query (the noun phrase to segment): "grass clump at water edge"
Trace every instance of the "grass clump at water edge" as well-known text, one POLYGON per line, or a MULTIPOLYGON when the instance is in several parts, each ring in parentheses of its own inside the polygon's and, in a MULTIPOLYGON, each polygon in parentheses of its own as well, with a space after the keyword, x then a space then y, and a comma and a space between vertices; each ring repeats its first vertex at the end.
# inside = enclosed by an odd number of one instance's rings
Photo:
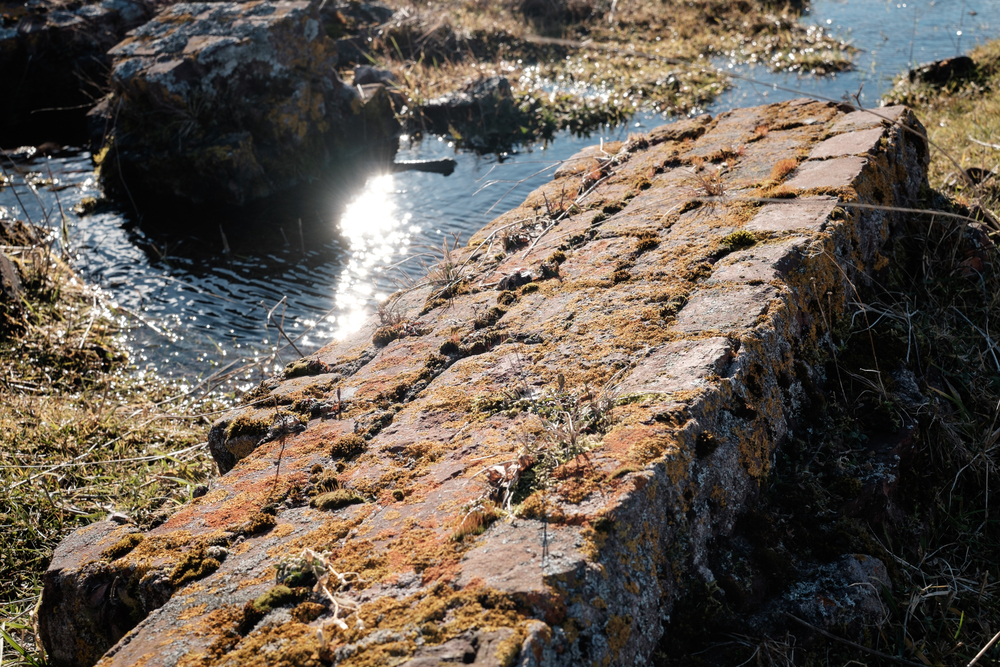
POLYGON ((924 124, 932 144, 929 177, 932 186, 949 195, 972 211, 974 217, 995 219, 1000 206, 1000 126, 1000 39, 977 47, 968 54, 976 64, 973 69, 940 85, 910 83, 906 74, 897 80, 896 88, 887 96, 886 101, 913 107, 924 124), (968 179, 959 169, 967 171, 968 179))
POLYGON ((33 664, 41 660, 41 649, 34 644, 31 615, 40 593, 42 575, 59 540, 73 530, 117 512, 145 528, 191 496, 192 489, 215 472, 206 444, 207 418, 196 416, 219 407, 219 401, 190 397, 176 401, 183 390, 154 376, 137 374, 121 351, 117 316, 92 289, 82 283, 46 244, 43 231, 26 225, 4 222, 2 245, 18 247, 9 252, 22 286, 17 317, 0 331, 0 608, 4 632, 4 664, 33 664), (16 229, 21 236, 9 238, 16 229))
POLYGON ((516 143, 550 139, 560 129, 584 134, 604 124, 617 124, 639 110, 656 113, 685 114, 706 106, 729 85, 725 77, 706 65, 711 58, 766 64, 771 68, 822 74, 851 68, 852 49, 819 26, 801 26, 802 4, 751 0, 736 3, 708 0, 683 3, 632 3, 591 0, 544 2, 513 0, 493 3, 454 1, 414 5, 404 0, 389 0, 388 5, 397 12, 372 38, 370 55, 378 65, 394 71, 404 97, 410 134, 429 131, 450 134, 456 142, 479 151, 503 150, 516 143), (487 77, 505 77, 510 89, 488 100, 470 118, 451 118, 447 123, 424 109, 432 102, 487 77))

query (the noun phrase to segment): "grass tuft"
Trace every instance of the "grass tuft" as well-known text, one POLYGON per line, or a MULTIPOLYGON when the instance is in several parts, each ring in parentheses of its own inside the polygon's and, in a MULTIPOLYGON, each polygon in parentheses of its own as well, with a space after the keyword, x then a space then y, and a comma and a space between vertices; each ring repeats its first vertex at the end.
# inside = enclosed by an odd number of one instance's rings
MULTIPOLYGON (((21 648, 23 664, 32 664, 38 654, 29 617, 40 593, 41 577, 58 542, 71 531, 118 511, 140 527, 150 526, 191 497, 192 490, 216 472, 204 439, 213 411, 231 403, 231 397, 207 397, 131 368, 119 340, 120 316, 85 285, 40 240, 44 235, 29 225, 4 223, 0 233, 2 245, 26 247, 11 257, 23 285, 22 307, 15 323, 0 330, 0 580, 0 618, 5 619, 5 663, 21 648)), ((129 536, 104 553, 107 559, 123 556, 138 538, 129 536)))

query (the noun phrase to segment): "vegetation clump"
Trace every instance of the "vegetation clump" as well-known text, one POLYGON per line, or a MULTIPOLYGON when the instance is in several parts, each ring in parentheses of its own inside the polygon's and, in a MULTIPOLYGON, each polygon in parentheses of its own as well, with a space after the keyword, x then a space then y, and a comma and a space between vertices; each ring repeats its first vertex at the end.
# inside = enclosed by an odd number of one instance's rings
POLYGON ((763 0, 735 3, 703 0, 687 3, 626 3, 577 0, 570 2, 504 2, 470 5, 460 0, 449 0, 418 10, 404 0, 389 0, 390 7, 408 10, 407 19, 389 21, 371 39, 371 57, 399 75, 398 91, 406 98, 409 130, 417 134, 429 128, 448 133, 458 144, 481 151, 502 151, 517 143, 551 139, 559 129, 582 133, 601 125, 617 124, 639 110, 682 115, 709 103, 728 86, 723 75, 702 63, 724 54, 726 58, 765 62, 770 68, 821 74, 850 69, 853 49, 818 26, 804 26, 798 22, 804 6, 763 0), (475 101, 447 114, 441 108, 462 95, 475 95, 475 101), (606 92, 597 98, 585 92, 596 88, 606 92))
POLYGON ((753 233, 745 230, 737 230, 724 237, 721 241, 721 244, 730 250, 734 251, 751 247, 757 244, 757 239, 753 233))
MULTIPOLYGON (((27 223, 0 221, 0 245, 20 247, 21 251, 7 255, 21 285, 22 308, 17 317, 17 326, 0 329, 0 427, 0 608, 7 637, 30 656, 38 654, 28 614, 38 601, 42 575, 58 542, 71 531, 107 516, 110 507, 143 530, 189 499, 190 490, 215 474, 216 467, 203 444, 210 418, 191 415, 212 414, 231 403, 226 397, 193 393, 157 376, 143 373, 132 366, 119 340, 121 319, 126 315, 78 278, 47 243, 47 233, 27 223)), ((141 537, 128 536, 107 548, 101 557, 110 560, 125 557, 141 537)), ((4 650, 7 657, 15 652, 9 642, 4 650)))
POLYGON ((337 490, 321 494, 314 497, 310 503, 314 508, 330 511, 335 510, 353 504, 363 503, 364 499, 352 491, 345 489, 337 489, 337 490))
POLYGON ((288 379, 305 376, 310 376, 317 375, 329 372, 329 367, 321 361, 314 359, 304 358, 291 363, 287 365, 284 371, 284 378, 288 379))
POLYGON ((331 446, 330 453, 331 457, 347 459, 357 455, 363 452, 367 449, 367 443, 363 437, 355 433, 344 435, 335 439, 331 446))
POLYGON ((905 74, 897 80, 896 88, 885 98, 888 103, 903 104, 913 107, 926 128, 931 147, 929 179, 932 186, 967 208, 972 217, 981 220, 995 230, 1000 204, 1000 180, 997 176, 996 159, 1000 134, 1000 39, 976 47, 968 54, 976 64, 971 70, 942 84, 911 82, 905 74))
POLYGON ((112 546, 104 550, 101 554, 101 558, 110 561, 116 560, 128 554, 145 539, 143 533, 132 533, 122 538, 112 546))
POLYGON ((246 535, 252 535, 262 533, 276 526, 276 520, 272 512, 260 511, 252 516, 239 527, 239 533, 246 535))
POLYGON ((484 329, 493 325, 507 313, 506 309, 499 306, 494 306, 489 309, 483 314, 475 319, 473 323, 474 330, 484 329))
POLYGON ((185 553, 171 571, 170 576, 170 583, 176 589, 189 582, 207 576, 219 568, 221 564, 217 559, 207 556, 205 546, 198 546, 185 553))
POLYGON ((451 535, 451 540, 455 542, 461 542, 468 536, 477 536, 485 532, 487 528, 501 516, 495 504, 490 501, 477 501, 467 512, 451 535))

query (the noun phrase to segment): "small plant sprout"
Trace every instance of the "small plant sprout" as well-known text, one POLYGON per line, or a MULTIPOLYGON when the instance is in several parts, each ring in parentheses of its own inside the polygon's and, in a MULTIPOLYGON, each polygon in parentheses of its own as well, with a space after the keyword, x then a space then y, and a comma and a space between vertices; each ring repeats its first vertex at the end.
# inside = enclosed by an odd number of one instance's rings
POLYGON ((726 190, 725 183, 722 176, 728 166, 724 163, 717 168, 696 164, 688 181, 689 186, 696 196, 716 197, 720 197, 724 195, 726 190))
MULTIPOLYGON (((359 604, 339 594, 350 589, 353 584, 362 580, 356 572, 338 573, 330 562, 328 552, 319 552, 306 548, 298 555, 282 559, 277 566, 277 583, 293 586, 302 585, 315 579, 313 592, 319 594, 332 605, 333 617, 326 623, 335 625, 342 630, 350 629, 345 620, 360 609, 359 604)), ((360 630, 364 627, 360 618, 356 616, 356 625, 360 630)))
POLYGON ((517 437, 521 444, 516 457, 488 467, 483 470, 491 487, 489 497, 497 499, 502 509, 508 513, 512 512, 512 499, 525 473, 530 469, 532 473, 531 487, 546 488, 552 484, 552 474, 559 466, 574 460, 600 444, 600 437, 612 423, 612 412, 617 400, 616 374, 603 390, 596 394, 585 384, 581 393, 565 392, 565 377, 560 373, 556 378, 560 388, 557 392, 549 391, 537 398, 519 401, 516 406, 535 416, 536 428, 533 433, 529 433, 523 420, 517 437))
POLYGON ((468 510, 451 536, 452 541, 461 542, 467 535, 481 535, 500 515, 498 509, 492 501, 484 498, 479 498, 464 509, 468 510))
POLYGON ((450 246, 446 238, 442 243, 442 259, 434 268, 429 275, 429 279, 432 284, 450 284, 459 280, 461 276, 461 268, 454 259, 452 255, 453 250, 457 248, 459 244, 459 237, 457 233, 454 238, 454 245, 450 246))
POLYGON ((491 495, 501 497, 501 506, 508 514, 512 516, 512 499, 522 474, 535 463, 534 457, 527 453, 526 449, 523 445, 517 458, 488 467, 484 471, 492 491, 491 495))
POLYGON ((379 324, 381 327, 390 326, 394 326, 402 323, 405 319, 402 313, 398 309, 398 295, 393 295, 378 301, 376 308, 376 312, 379 319, 379 324))

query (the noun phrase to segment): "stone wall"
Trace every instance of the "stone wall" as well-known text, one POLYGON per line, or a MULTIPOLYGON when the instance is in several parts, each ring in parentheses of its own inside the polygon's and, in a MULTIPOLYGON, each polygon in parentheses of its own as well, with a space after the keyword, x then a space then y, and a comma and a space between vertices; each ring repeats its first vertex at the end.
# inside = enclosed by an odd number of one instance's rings
POLYGON ((579 153, 519 207, 499 217, 433 270, 427 283, 396 298, 369 327, 287 368, 284 378, 267 381, 213 427, 209 444, 223 474, 203 494, 150 530, 106 520, 76 532, 56 549, 38 613, 39 634, 54 664, 147 665, 290 664, 524 665, 645 664, 686 586, 715 580, 705 549, 752 504, 777 452, 822 385, 829 329, 849 313, 854 294, 888 264, 880 250, 894 232, 897 212, 851 205, 909 206, 926 180, 927 149, 920 123, 903 107, 848 113, 834 105, 799 100, 682 121, 579 153))

